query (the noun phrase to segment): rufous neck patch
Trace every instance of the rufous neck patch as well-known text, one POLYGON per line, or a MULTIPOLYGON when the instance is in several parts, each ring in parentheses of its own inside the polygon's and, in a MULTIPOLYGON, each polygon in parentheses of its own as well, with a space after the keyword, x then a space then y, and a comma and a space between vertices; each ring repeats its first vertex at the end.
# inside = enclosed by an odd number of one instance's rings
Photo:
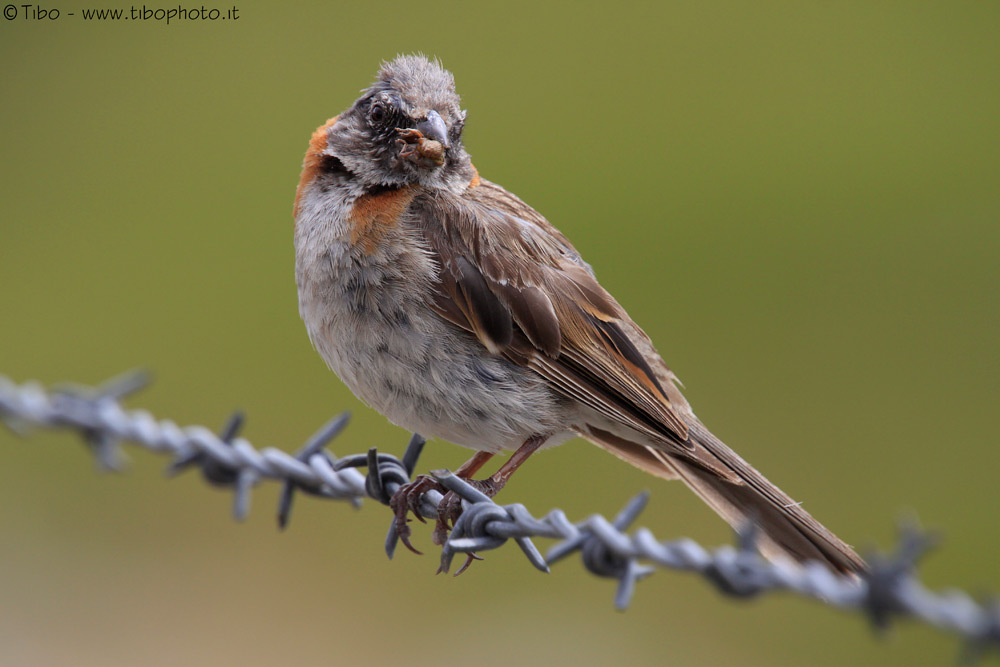
POLYGON ((416 193, 416 188, 410 186, 375 194, 367 194, 358 198, 353 204, 349 218, 350 222, 350 238, 352 245, 360 246, 364 253, 368 255, 373 254, 388 231, 396 226, 400 217, 412 201, 416 193))
POLYGON ((327 132, 337 121, 340 116, 336 116, 315 130, 311 137, 308 148, 303 161, 303 166, 296 192, 293 210, 293 215, 297 216, 300 209, 300 200, 306 187, 318 174, 322 162, 323 154, 327 147, 327 132))
POLYGON ((469 188, 474 188, 480 186, 481 182, 478 171, 474 166, 474 165, 469 164, 473 171, 473 175, 468 185, 469 188))

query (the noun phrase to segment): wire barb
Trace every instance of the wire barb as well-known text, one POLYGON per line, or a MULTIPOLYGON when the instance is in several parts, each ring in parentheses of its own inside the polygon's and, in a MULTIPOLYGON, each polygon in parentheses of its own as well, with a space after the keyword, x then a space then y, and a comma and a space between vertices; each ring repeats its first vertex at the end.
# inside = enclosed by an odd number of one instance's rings
MULTIPOLYGON (((896 618, 907 618, 957 634, 964 639, 962 659, 970 662, 1000 648, 1000 600, 992 598, 979 602, 963 591, 932 592, 918 580, 917 563, 937 541, 912 523, 900 527, 900 543, 893 554, 870 554, 871 572, 860 579, 838 576, 819 563, 797 564, 765 561, 756 549, 757 532, 751 525, 738 532, 738 546, 707 550, 690 539, 659 541, 646 527, 628 532, 650 498, 646 491, 631 499, 611 522, 598 514, 574 524, 558 508, 537 519, 520 503, 502 506, 447 470, 431 473, 442 486, 462 498, 464 508, 442 548, 441 571, 448 571, 455 555, 497 549, 513 539, 534 568, 547 573, 551 565, 577 552, 588 572, 618 581, 614 605, 626 609, 639 581, 661 568, 698 573, 724 595, 743 599, 769 592, 785 591, 866 615, 875 629, 887 629, 896 618), (532 542, 533 537, 558 540, 544 558, 532 542)), ((36 383, 17 384, 0 374, 0 421, 17 436, 27 436, 30 426, 76 431, 104 470, 119 470, 123 459, 119 443, 129 442, 172 457, 168 475, 196 466, 209 484, 234 489, 233 515, 239 521, 248 515, 252 490, 259 482, 270 480, 282 483, 277 515, 279 528, 287 528, 296 490, 316 498, 347 501, 357 506, 365 496, 388 505, 394 493, 412 478, 426 440, 414 434, 401 460, 372 448, 368 452, 338 459, 325 447, 345 429, 350 415, 343 413, 322 426, 294 456, 274 448, 257 449, 239 435, 245 417, 237 411, 218 434, 202 426, 180 427, 168 420, 157 421, 145 410, 126 410, 119 401, 148 384, 148 374, 133 371, 113 379, 94 389, 67 385, 48 391, 36 383)), ((432 489, 419 497, 418 515, 434 519, 443 494, 432 489)), ((392 558, 398 539, 392 526, 386 539, 386 553, 392 558)))

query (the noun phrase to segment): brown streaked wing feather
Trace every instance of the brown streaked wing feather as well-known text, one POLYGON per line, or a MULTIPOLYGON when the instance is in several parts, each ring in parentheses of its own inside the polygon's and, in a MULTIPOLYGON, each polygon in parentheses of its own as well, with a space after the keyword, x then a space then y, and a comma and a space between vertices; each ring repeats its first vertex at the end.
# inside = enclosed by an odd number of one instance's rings
POLYGON ((498 352, 510 345, 513 334, 513 325, 510 312, 506 306, 490 289, 480 271, 463 256, 457 256, 450 264, 454 273, 456 292, 455 302, 462 310, 480 340, 493 352, 498 352))
POLYGON ((854 552, 714 436, 693 417, 647 337, 599 284, 567 240, 521 200, 484 180, 460 199, 441 194, 413 203, 424 208, 413 218, 423 223, 429 249, 442 266, 435 307, 443 317, 476 335, 488 349, 538 373, 558 392, 645 436, 632 441, 624 430, 619 434, 590 425, 577 425, 583 435, 623 459, 657 476, 680 479, 736 528, 751 519, 763 528, 762 547, 771 553, 791 556, 799 560, 818 559, 843 572, 863 572, 866 566, 854 552))
POLYGON ((434 304, 441 316, 475 334, 489 350, 503 354, 513 362, 529 367, 548 379, 557 390, 587 405, 615 421, 652 436, 674 454, 693 459, 692 463, 724 475, 713 456, 706 459, 687 442, 687 425, 673 407, 652 369, 619 324, 628 317, 614 299, 601 287, 568 241, 535 211, 496 185, 483 180, 479 187, 466 191, 462 198, 439 194, 414 203, 423 207, 416 219, 426 221, 425 231, 432 253, 436 254, 443 273, 434 304), (496 345, 503 340, 493 329, 498 307, 505 308, 516 327, 507 345, 496 345))
POLYGON ((652 447, 635 443, 598 428, 591 426, 582 435, 614 455, 648 473, 663 479, 681 479, 675 466, 663 452, 652 447))
POLYGON ((562 335, 557 316, 550 298, 540 289, 534 285, 516 286, 509 283, 505 285, 496 285, 495 288, 510 311, 518 325, 533 346, 552 359, 559 357, 562 345, 562 335))

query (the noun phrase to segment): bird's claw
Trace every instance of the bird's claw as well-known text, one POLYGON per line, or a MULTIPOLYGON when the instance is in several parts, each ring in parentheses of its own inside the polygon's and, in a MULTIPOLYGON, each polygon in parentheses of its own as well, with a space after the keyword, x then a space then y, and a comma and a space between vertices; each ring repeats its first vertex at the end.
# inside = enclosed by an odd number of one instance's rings
POLYGON ((445 491, 443 487, 434 479, 426 475, 420 475, 414 481, 399 487, 390 500, 390 506, 395 515, 394 524, 397 536, 404 545, 415 554, 422 555, 422 552, 417 549, 410 543, 409 539, 412 532, 408 524, 410 520, 408 516, 411 512, 421 523, 427 523, 419 510, 420 503, 424 494, 431 490, 445 491))
POLYGON ((435 545, 442 546, 447 540, 449 534, 456 521, 461 515, 463 511, 461 498, 455 493, 450 491, 444 495, 438 506, 438 515, 434 531, 432 535, 432 541, 435 545))
MULTIPOLYGON (((435 478, 425 475, 419 475, 413 482, 399 487, 390 500, 390 506, 395 515, 394 526, 399 540, 412 552, 419 555, 424 555, 410 543, 410 537, 412 533, 409 525, 411 512, 421 523, 427 523, 419 509, 423 495, 432 490, 445 493, 438 505, 435 528, 432 534, 432 542, 440 547, 445 544, 452 529, 463 511, 462 498, 453 492, 447 491, 435 478)), ((492 478, 481 480, 465 480, 471 485, 491 498, 497 494, 504 484, 492 478)), ((455 575, 465 572, 474 560, 483 560, 474 553, 468 553, 465 562, 455 575)))
MULTIPOLYGON (((451 530, 464 510, 461 497, 454 492, 449 491, 442 499, 438 506, 438 516, 432 538, 433 543, 440 546, 445 544, 451 530)), ((469 484, 486 495, 492 498, 501 490, 504 483, 491 478, 480 480, 464 480, 469 484)), ((454 576, 458 576, 467 570, 474 561, 484 559, 473 552, 466 554, 466 562, 456 571, 454 576)), ((444 570, 439 568, 438 573, 444 570)))
MULTIPOLYGON (((466 559, 462 566, 455 572, 453 576, 457 577, 466 571, 474 561, 480 561, 484 560, 483 558, 474 552, 466 553, 466 559)), ((444 569, 444 565, 441 565, 435 574, 440 574, 445 571, 444 569)))

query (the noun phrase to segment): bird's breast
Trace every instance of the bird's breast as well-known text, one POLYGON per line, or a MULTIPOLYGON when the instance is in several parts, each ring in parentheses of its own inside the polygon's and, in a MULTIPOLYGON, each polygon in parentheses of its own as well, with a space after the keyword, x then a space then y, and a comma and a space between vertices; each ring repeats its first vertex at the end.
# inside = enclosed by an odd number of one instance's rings
POLYGON ((564 427, 561 401, 536 374, 488 352, 473 335, 440 318, 430 306, 440 268, 429 253, 418 226, 408 222, 404 214, 413 194, 395 191, 333 205, 328 199, 314 206, 307 196, 296 222, 296 273, 300 311, 311 340, 330 367, 359 398, 404 428, 478 449, 496 450, 515 448, 532 435, 560 432, 564 427))

